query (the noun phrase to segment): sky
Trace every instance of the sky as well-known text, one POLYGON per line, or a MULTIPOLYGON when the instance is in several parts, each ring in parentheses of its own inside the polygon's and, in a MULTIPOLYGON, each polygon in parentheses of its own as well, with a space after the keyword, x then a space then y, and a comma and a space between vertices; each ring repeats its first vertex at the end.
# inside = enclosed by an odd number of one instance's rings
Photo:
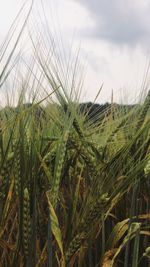
MULTIPOLYGON (((59 43, 59 47, 61 46, 60 41, 62 40, 64 49, 66 54, 70 51, 75 54, 79 49, 79 58, 84 70, 85 80, 82 91, 81 101, 93 101, 102 85, 102 90, 96 102, 104 102, 111 101, 113 91, 113 98, 115 102, 121 102, 132 103, 137 100, 143 87, 143 80, 147 71, 150 58, 150 4, 150 0, 91 0, 42 0, 35 0, 33 10, 31 16, 31 24, 38 24, 43 33, 47 30, 53 34, 55 41, 59 43)), ((3 41, 17 13, 23 4, 24 0, 0 0, 1 7, 0 12, 0 44, 3 41)), ((147 76, 147 85, 149 82, 149 73, 147 76)))

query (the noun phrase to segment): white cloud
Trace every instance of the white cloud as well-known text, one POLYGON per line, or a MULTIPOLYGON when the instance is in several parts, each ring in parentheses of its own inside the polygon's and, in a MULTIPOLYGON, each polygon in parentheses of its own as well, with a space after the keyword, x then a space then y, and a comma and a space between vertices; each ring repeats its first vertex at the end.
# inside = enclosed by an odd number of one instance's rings
MULTIPOLYGON (((130 96, 128 101, 132 102, 136 94, 138 94, 146 66, 149 56, 149 51, 150 31, 149 27, 150 19, 149 15, 150 7, 150 1, 145 1, 115 0, 111 1, 105 0, 100 1, 92 0, 83 0, 79 1, 67 0, 43 0, 49 29, 54 34, 54 38, 58 47, 62 52, 60 32, 62 37, 66 55, 69 55, 70 48, 74 54, 76 50, 81 44, 80 58, 82 63, 87 61, 87 72, 85 86, 82 95, 84 95, 86 101, 93 100, 101 84, 104 83, 103 89, 99 99, 100 102, 110 101, 112 89, 114 90, 114 97, 115 101, 120 101, 121 94, 120 87, 124 95, 130 96)), ((10 0, 4 0, 0 10, 0 36, 6 35, 7 31, 23 2, 22 0, 14 0, 10 2, 10 0)), ((46 36, 47 27, 43 11, 39 0, 37 0, 30 20, 30 31, 34 30, 32 25, 37 25, 36 30, 43 32, 43 36, 46 36)))

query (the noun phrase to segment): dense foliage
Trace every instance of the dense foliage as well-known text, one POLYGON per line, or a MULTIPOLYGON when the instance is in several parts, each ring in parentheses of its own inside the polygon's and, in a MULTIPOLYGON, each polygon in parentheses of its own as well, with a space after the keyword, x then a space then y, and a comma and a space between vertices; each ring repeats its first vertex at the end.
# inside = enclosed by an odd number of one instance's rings
POLYGON ((48 107, 43 108, 44 116, 37 119, 37 105, 33 104, 28 107, 20 104, 15 112, 8 109, 1 111, 0 157, 1 161, 0 214, 0 256, 1 266, 87 266, 91 267, 102 266, 138 266, 148 266, 149 251, 147 249, 149 242, 149 220, 149 185, 150 181, 149 170, 149 147, 150 139, 149 132, 150 122, 148 110, 150 101, 149 94, 143 105, 134 107, 130 111, 125 113, 112 118, 111 112, 102 118, 101 123, 97 126, 86 118, 79 110, 77 105, 68 105, 67 112, 64 105, 55 107, 55 111, 48 107))

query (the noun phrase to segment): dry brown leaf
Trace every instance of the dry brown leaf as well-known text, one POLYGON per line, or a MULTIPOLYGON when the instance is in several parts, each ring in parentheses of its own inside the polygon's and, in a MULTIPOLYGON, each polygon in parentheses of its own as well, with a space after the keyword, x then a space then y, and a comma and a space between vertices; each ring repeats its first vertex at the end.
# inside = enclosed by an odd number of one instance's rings
POLYGON ((117 250, 118 249, 114 249, 107 251, 104 255, 103 261, 101 266, 98 267, 115 267, 114 263, 113 258, 117 250))

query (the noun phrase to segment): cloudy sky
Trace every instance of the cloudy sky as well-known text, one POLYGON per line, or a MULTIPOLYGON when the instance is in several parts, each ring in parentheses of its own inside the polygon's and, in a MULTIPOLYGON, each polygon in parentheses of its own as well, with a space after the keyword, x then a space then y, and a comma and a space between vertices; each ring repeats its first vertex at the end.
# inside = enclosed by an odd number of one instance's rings
MULTIPOLYGON (((86 101, 94 99, 101 85, 103 84, 103 88, 97 102, 111 101, 111 95, 113 89, 114 100, 117 101, 133 102, 139 94, 141 89, 145 73, 146 73, 150 57, 150 0, 93 0, 43 0, 44 6, 44 12, 42 7, 41 0, 35 0, 32 15, 32 22, 37 21, 43 28, 43 33, 48 24, 50 31, 56 36, 56 42, 61 37, 65 44, 66 50, 72 47, 72 52, 75 51, 73 47, 80 48, 79 58, 85 66, 85 82, 82 93, 82 99, 86 101)), ((1 7, 0 12, 0 41, 3 41, 10 26, 19 9, 23 5, 24 0, 0 0, 1 7)), ((147 84, 149 81, 149 74, 147 77, 147 84)))

